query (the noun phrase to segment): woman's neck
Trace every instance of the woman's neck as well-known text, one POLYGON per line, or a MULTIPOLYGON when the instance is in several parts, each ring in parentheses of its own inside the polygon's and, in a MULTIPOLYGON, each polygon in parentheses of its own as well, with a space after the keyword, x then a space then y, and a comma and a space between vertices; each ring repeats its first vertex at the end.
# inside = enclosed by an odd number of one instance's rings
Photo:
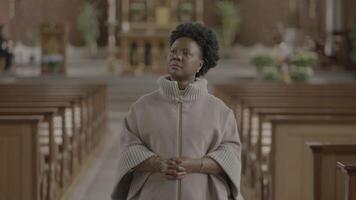
POLYGON ((177 81, 179 90, 185 90, 189 84, 195 81, 195 77, 191 79, 187 80, 177 80, 172 77, 169 78, 173 81, 177 81))

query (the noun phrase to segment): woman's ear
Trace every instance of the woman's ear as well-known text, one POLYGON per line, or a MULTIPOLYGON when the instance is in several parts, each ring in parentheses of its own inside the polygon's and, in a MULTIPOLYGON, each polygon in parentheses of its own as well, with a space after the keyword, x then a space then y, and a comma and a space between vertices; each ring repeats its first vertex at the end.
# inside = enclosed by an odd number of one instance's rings
POLYGON ((199 63, 199 67, 198 71, 201 71, 199 70, 203 67, 204 63, 204 60, 202 58, 199 63))

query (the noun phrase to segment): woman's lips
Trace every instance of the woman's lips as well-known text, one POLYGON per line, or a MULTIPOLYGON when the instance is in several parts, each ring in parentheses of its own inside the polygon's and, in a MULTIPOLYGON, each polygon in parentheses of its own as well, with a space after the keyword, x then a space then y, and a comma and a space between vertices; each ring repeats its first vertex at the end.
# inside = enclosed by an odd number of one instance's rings
POLYGON ((171 63, 170 65, 169 63, 169 67, 171 67, 173 69, 181 69, 181 66, 177 64, 173 63, 171 63))

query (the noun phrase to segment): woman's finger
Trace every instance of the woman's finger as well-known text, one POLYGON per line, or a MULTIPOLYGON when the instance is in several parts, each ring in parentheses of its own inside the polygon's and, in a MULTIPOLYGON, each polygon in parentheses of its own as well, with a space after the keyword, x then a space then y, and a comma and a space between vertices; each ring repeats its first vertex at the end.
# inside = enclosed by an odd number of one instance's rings
POLYGON ((165 174, 165 177, 170 180, 175 180, 184 178, 186 175, 186 173, 185 172, 182 172, 178 173, 173 174, 175 175, 169 174, 165 174))
POLYGON ((176 162, 173 160, 167 160, 166 164, 167 163, 169 165, 176 165, 176 162))
POLYGON ((185 169, 185 168, 179 165, 175 164, 176 165, 168 165, 168 168, 173 169, 179 171, 184 171, 185 169))
POLYGON ((176 176, 177 173, 176 170, 171 170, 169 169, 164 172, 166 176, 167 175, 176 176))
POLYGON ((186 172, 186 168, 185 168, 181 166, 177 166, 177 171, 182 172, 186 172))
POLYGON ((179 167, 176 165, 169 165, 167 168, 171 170, 176 170, 177 172, 179 167))
POLYGON ((177 177, 175 178, 177 179, 182 179, 187 175, 185 174, 177 177))
POLYGON ((176 177, 183 176, 187 174, 186 172, 176 172, 176 177))
POLYGON ((174 161, 178 164, 181 164, 183 162, 180 158, 176 158, 174 161))
POLYGON ((167 170, 165 174, 167 176, 171 176, 175 178, 182 176, 185 176, 187 173, 184 171, 180 172, 173 170, 167 170))

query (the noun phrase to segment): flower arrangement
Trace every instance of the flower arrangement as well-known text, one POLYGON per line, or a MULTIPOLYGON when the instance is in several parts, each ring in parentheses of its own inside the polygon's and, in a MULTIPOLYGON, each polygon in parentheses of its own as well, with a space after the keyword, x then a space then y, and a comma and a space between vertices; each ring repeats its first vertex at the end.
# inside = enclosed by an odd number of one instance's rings
POLYGON ((47 54, 42 57, 42 64, 47 66, 49 71, 53 72, 57 72, 60 68, 61 64, 62 66, 64 62, 64 56, 60 54, 47 54))
POLYGON ((290 62, 291 66, 290 77, 291 75, 292 80, 299 81, 308 81, 313 75, 313 67, 316 66, 318 60, 317 55, 315 52, 309 51, 299 51, 294 54, 292 54, 290 62))
POLYGON ((280 74, 279 70, 277 66, 264 66, 262 70, 262 78, 265 80, 280 80, 280 74))
POLYGON ((274 54, 272 50, 271 52, 258 53, 251 57, 251 63, 256 66, 260 77, 266 80, 283 80, 287 82, 291 80, 296 81, 308 81, 313 75, 313 67, 315 67, 318 61, 318 58, 316 53, 312 51, 304 50, 300 50, 294 52, 274 54), (280 55, 283 54, 283 56, 280 55))
POLYGON ((266 66, 273 66, 275 63, 275 59, 271 54, 265 53, 260 53, 255 55, 254 55, 251 60, 252 64, 256 66, 259 69, 261 69, 266 66))
POLYGON ((292 55, 291 60, 291 64, 292 64, 299 67, 311 67, 316 65, 317 63, 317 55, 315 52, 309 51, 300 51, 292 55))
POLYGON ((308 81, 313 76, 314 72, 313 73, 313 68, 309 67, 301 67, 294 66, 291 70, 290 75, 292 79, 292 80, 297 81, 308 81))

